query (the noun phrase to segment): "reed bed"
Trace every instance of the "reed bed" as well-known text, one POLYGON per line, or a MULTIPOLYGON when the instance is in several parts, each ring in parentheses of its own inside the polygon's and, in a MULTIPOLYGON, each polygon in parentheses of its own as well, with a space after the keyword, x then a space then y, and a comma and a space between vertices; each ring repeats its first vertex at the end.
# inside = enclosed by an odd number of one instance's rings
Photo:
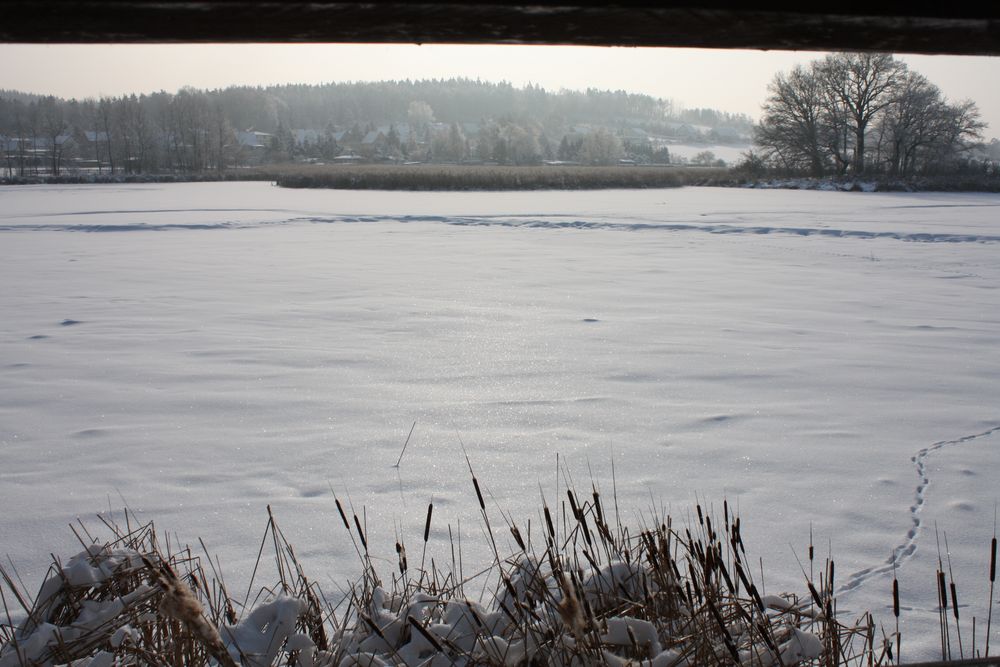
POLYGON ((690 185, 720 184, 731 180, 728 170, 723 168, 684 168, 664 166, 519 166, 422 164, 418 165, 368 165, 288 166, 270 170, 278 186, 293 188, 371 189, 378 190, 435 190, 452 191, 475 190, 497 191, 516 190, 568 190, 626 188, 669 188, 690 185))
POLYGON ((623 526, 615 498, 609 504, 593 483, 583 494, 570 487, 553 507, 542 499, 534 529, 488 511, 479 482, 470 466, 471 485, 494 560, 486 570, 466 578, 460 565, 439 569, 426 554, 434 513, 429 504, 422 538, 411 552, 401 538, 391 572, 380 572, 368 547, 370 540, 357 514, 334 496, 336 518, 358 553, 360 576, 333 600, 304 571, 270 510, 249 590, 241 599, 228 591, 217 560, 163 542, 153 523, 141 523, 126 510, 124 525, 102 518, 102 541, 80 524, 75 531, 83 549, 65 563, 55 559, 38 594, 30 600, 14 574, 2 568, 4 621, 0 621, 0 667, 59 664, 95 667, 118 665, 285 665, 307 667, 594 665, 646 667, 748 665, 868 666, 897 664, 899 634, 877 626, 869 613, 846 621, 837 611, 834 561, 816 562, 810 545, 808 568, 820 574, 803 585, 809 596, 767 595, 754 580, 755 560, 745 551, 741 520, 724 501, 720 515, 699 504, 685 526, 664 515, 639 526, 623 526), (273 560, 274 579, 251 593, 268 557, 273 560), (480 602, 465 593, 471 586, 491 592, 480 602), (502 552, 497 541, 513 544, 510 552, 502 552), (407 554, 421 552, 419 566, 407 554))

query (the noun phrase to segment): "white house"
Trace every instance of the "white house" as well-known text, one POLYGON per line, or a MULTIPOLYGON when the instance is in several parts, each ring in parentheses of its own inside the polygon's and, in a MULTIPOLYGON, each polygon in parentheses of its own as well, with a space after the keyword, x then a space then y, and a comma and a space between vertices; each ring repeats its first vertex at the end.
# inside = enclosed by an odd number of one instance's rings
POLYGON ((252 128, 245 131, 241 131, 237 132, 237 139, 240 145, 252 149, 262 149, 267 147, 270 143, 271 139, 274 135, 264 132, 257 131, 252 128))

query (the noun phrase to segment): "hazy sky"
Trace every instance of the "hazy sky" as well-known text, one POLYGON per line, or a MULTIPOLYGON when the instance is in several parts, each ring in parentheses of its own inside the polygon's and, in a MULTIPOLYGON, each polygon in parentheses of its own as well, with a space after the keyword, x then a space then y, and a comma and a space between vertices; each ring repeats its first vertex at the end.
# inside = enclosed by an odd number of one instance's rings
MULTIPOLYGON (((81 98, 165 90, 172 92, 186 85, 202 88, 217 88, 235 84, 314 83, 342 81, 464 77, 518 84, 534 83, 549 89, 620 89, 672 99, 684 107, 709 107, 757 116, 769 82, 775 73, 823 55, 809 52, 542 46, 371 45, 251 45, 0 45, 0 88, 81 98)), ((937 56, 901 56, 913 68, 929 77, 952 100, 971 98, 978 103, 984 120, 991 125, 986 136, 1000 136, 1000 58, 937 56)))

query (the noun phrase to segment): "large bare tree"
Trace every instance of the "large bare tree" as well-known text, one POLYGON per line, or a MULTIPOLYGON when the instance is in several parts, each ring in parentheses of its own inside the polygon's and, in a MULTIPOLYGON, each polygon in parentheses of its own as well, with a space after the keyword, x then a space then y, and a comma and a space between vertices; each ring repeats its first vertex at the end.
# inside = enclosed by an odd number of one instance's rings
POLYGON ((819 64, 816 71, 821 79, 823 87, 831 98, 842 106, 851 124, 850 128, 854 137, 854 151, 852 169, 855 174, 863 174, 865 170, 866 135, 870 124, 880 113, 894 102, 907 72, 907 66, 890 54, 870 53, 838 53, 826 56, 819 64))
POLYGON ((817 176, 831 171, 841 176, 850 169, 856 176, 874 168, 890 174, 904 177, 953 169, 970 147, 980 141, 984 127, 974 102, 949 103, 935 85, 888 54, 843 53, 835 54, 775 76, 769 87, 761 121, 755 132, 755 140, 771 163, 784 168, 817 176))
POLYGON ((763 117, 755 132, 755 141, 767 150, 770 157, 775 158, 787 168, 796 170, 805 169, 813 176, 822 176, 827 168, 822 138, 824 113, 819 80, 813 67, 808 68, 798 65, 789 74, 778 73, 768 88, 769 96, 763 108, 763 117))

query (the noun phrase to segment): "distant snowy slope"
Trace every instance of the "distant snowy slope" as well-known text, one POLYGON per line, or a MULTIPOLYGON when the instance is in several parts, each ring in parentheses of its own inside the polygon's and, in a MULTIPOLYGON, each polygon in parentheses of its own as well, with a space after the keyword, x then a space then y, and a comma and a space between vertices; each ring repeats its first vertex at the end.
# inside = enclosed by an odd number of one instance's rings
POLYGON ((731 166, 741 161, 744 153, 752 147, 751 145, 716 145, 694 144, 667 144, 673 162, 678 158, 689 161, 697 155, 707 151, 713 153, 716 159, 722 159, 726 164, 731 166))

